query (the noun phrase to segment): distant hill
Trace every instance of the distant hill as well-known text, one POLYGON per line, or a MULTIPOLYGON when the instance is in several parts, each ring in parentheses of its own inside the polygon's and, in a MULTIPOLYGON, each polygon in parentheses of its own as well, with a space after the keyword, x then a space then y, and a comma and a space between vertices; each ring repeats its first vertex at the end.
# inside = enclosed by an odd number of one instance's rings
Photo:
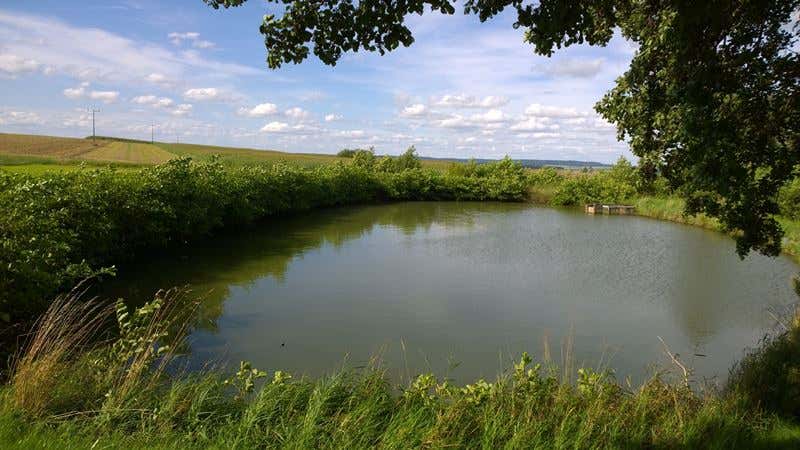
MULTIPOLYGON (((534 168, 549 167, 575 169, 590 168, 597 169, 608 168, 612 165, 593 161, 565 160, 549 160, 527 159, 513 159, 526 167, 534 168)), ((441 158, 421 157, 421 159, 426 160, 446 161, 464 163, 470 161, 470 159, 456 158, 441 158)), ((498 161, 495 159, 490 159, 476 158, 473 160, 480 164, 498 161)))

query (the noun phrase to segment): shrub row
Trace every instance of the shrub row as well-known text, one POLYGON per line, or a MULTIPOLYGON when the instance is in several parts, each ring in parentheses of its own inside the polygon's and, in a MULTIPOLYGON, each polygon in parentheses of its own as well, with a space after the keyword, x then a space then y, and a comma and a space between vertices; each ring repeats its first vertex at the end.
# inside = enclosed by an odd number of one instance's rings
POLYGON ((177 159, 163 165, 136 171, 116 171, 112 169, 83 170, 69 173, 50 173, 37 177, 0 171, 0 316, 6 322, 39 313, 54 294, 71 286, 80 279, 112 270, 112 265, 124 262, 150 249, 163 247, 204 237, 221 228, 243 226, 271 216, 336 205, 396 200, 489 200, 520 201, 526 197, 526 182, 523 167, 508 160, 490 165, 482 173, 462 174, 403 167, 395 171, 380 171, 344 163, 308 169, 279 165, 268 167, 225 167, 217 161, 200 163, 185 159, 177 159))

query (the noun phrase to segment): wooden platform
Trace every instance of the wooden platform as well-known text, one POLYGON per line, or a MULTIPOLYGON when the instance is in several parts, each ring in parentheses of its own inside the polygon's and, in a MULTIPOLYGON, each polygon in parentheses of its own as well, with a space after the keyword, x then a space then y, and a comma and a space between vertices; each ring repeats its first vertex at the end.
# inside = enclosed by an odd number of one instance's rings
POLYGON ((635 213, 635 207, 628 205, 600 204, 600 203, 585 204, 585 213, 590 214, 622 215, 631 215, 635 213))

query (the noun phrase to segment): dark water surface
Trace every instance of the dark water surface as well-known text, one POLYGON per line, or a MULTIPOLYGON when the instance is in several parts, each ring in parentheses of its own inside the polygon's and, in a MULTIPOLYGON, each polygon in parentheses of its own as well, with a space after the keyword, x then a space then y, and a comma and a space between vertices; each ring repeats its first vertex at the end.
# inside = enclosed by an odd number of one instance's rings
POLYGON ((231 366, 248 359, 260 368, 317 376, 342 366, 361 366, 377 355, 396 379, 428 370, 463 382, 495 375, 525 349, 539 360, 548 356, 557 363, 567 356, 575 365, 602 366, 639 381, 657 365, 666 365, 658 335, 703 377, 723 378, 745 347, 754 345, 772 322, 765 308, 794 301, 789 279, 798 269, 790 259, 751 255, 742 262, 735 254, 733 241, 722 235, 696 228, 636 217, 590 216, 575 212, 499 203, 401 203, 325 210, 271 222, 249 231, 214 239, 173 256, 126 270, 126 276, 103 288, 106 293, 140 301, 162 287, 191 284, 193 296, 203 297, 200 318, 189 338, 193 367, 210 362, 231 366))

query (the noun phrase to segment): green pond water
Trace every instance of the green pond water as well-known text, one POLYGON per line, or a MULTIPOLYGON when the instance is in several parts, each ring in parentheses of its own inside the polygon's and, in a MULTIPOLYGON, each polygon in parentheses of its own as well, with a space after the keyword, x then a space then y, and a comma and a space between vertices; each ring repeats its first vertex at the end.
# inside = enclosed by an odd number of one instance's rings
POLYGON ((432 372, 461 382, 495 376, 524 350, 541 360, 613 369, 619 378, 640 381, 655 369, 668 367, 659 336, 696 371, 696 378, 722 380, 746 347, 755 345, 773 323, 766 308, 794 302, 789 280, 798 268, 790 259, 752 255, 741 261, 735 254, 733 241, 726 236, 692 227, 635 217, 599 216, 518 204, 449 203, 404 203, 323 210, 269 222, 247 231, 212 239, 123 271, 125 275, 101 287, 103 295, 122 296, 136 302, 149 297, 159 288, 189 285, 192 297, 201 298, 199 317, 188 338, 190 367, 231 367, 246 359, 259 368, 316 376, 343 367, 361 367, 377 357, 393 378, 402 380, 421 372, 432 372))

